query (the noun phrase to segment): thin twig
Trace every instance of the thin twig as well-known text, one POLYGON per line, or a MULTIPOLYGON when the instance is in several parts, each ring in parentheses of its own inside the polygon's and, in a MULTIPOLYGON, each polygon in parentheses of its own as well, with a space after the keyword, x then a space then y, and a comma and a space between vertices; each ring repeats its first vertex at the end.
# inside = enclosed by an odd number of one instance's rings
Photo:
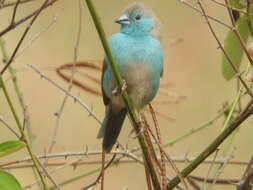
MULTIPOLYGON (((247 12, 242 9, 240 9, 233 7, 229 5, 230 6, 225 6, 227 5, 217 0, 209 0, 217 4, 218 5, 222 6, 223 7, 227 8, 227 7, 232 10, 235 11, 245 14, 247 14, 247 12)), ((253 16, 252 14, 251 16, 253 16)))
MULTIPOLYGON (((190 3, 186 0, 177 0, 180 2, 184 4, 197 12, 202 14, 202 11, 195 7, 190 3)), ((233 28, 229 25, 221 21, 220 20, 209 15, 206 15, 208 18, 226 27, 230 29, 231 29, 233 28)))
POLYGON ((153 145, 149 132, 151 130, 149 125, 144 114, 144 113, 139 114, 141 115, 141 120, 143 123, 144 124, 143 128, 143 132, 142 132, 145 137, 145 138, 147 142, 148 147, 153 163, 156 169, 158 167, 160 170, 162 174, 162 167, 159 161, 158 160, 158 156, 157 158, 156 152, 153 145))
MULTIPOLYGON (((82 188, 82 190, 87 190, 94 186, 98 184, 102 176, 102 173, 100 173, 100 174, 97 178, 93 183, 82 188)), ((103 171, 105 171, 113 162, 117 155, 118 154, 114 154, 112 158, 108 164, 104 167, 103 171)))
POLYGON ((250 190, 252 189, 253 173, 253 156, 252 156, 246 169, 244 173, 242 178, 239 183, 236 184, 237 188, 237 190, 250 190))
MULTIPOLYGON (((166 152, 163 147, 158 141, 155 137, 155 136, 151 130, 150 127, 148 127, 146 128, 150 131, 149 132, 153 138, 155 142, 158 146, 160 151, 162 151, 164 155, 169 162, 172 167, 177 174, 177 175, 180 180, 184 185, 187 190, 189 190, 188 186, 179 170, 171 159, 169 155, 166 152)), ((146 121, 146 125, 149 126, 147 122, 146 121)))
POLYGON ((213 163, 209 166, 205 179, 203 186, 203 190, 205 190, 207 188, 206 183, 208 177, 214 165, 214 163, 217 157, 219 150, 218 148, 215 152, 215 154, 213 158, 213 163))
MULTIPOLYGON (((204 17, 211 32, 218 44, 220 49, 221 49, 224 55, 228 61, 234 71, 242 84, 246 90, 249 95, 253 98, 253 95, 251 91, 245 82, 242 78, 238 71, 237 67, 235 65, 232 61, 222 45, 222 44, 218 38, 211 24, 210 23, 205 11, 200 0, 198 0, 198 3, 200 7, 204 17)), ((239 33, 239 37, 237 32, 235 23, 233 21, 233 26, 234 26, 232 30, 235 31, 238 37, 239 38, 240 38, 240 43, 244 43, 240 37, 240 35, 239 33)), ((232 13, 229 11, 229 12, 231 15, 232 18, 232 13)), ((245 48, 246 53, 248 53, 246 49, 245 48)), ((251 58, 248 59, 251 60, 251 58)), ((229 10, 231 9, 227 9, 229 10)))
MULTIPOLYGON (((198 157, 181 172, 181 175, 185 177, 186 176, 188 175, 198 166, 210 155, 211 155, 224 140, 235 130, 250 116, 253 114, 253 108, 249 106, 251 106, 253 102, 253 100, 251 100, 244 109, 230 124, 211 144, 202 152, 200 153, 198 157)), ((168 186, 168 190, 170 190, 174 188, 180 181, 179 177, 174 177, 170 182, 168 186)))
POLYGON ((75 96, 74 95, 70 93, 58 84, 53 80, 48 77, 34 66, 35 65, 28 65, 30 64, 26 65, 31 68, 34 71, 40 75, 40 77, 45 79, 58 89, 65 93, 66 94, 70 97, 76 102, 77 102, 88 112, 89 116, 93 117, 98 123, 100 126, 102 122, 101 122, 99 118, 95 115, 94 110, 84 103, 79 97, 75 96))
POLYGON ((31 39, 25 44, 24 44, 22 48, 19 49, 21 50, 19 50, 14 58, 14 60, 18 58, 16 57, 18 57, 28 48, 32 45, 35 41, 36 40, 51 27, 56 23, 56 16, 54 16, 52 20, 49 24, 44 27, 44 29, 40 30, 38 33, 31 37, 31 39))
POLYGON ((12 16, 11 23, 12 25, 15 21, 15 20, 17 9, 20 3, 20 0, 18 0, 15 5, 14 8, 12 16))
MULTIPOLYGON (((165 157, 166 157, 163 151, 160 148, 161 164, 162 169, 161 167, 162 181, 162 189, 165 190, 166 190, 167 183, 166 176, 166 172, 165 157)), ((155 128, 155 130, 157 135, 157 139, 159 143, 159 144, 163 145, 162 138, 159 125, 153 108, 151 104, 149 104, 149 108, 151 113, 155 128)))
MULTIPOLYGON (((0 37, 1 37, 10 31, 14 29, 19 25, 23 23, 31 18, 36 15, 42 10, 39 9, 41 8, 35 10, 35 11, 24 17, 12 24, 9 24, 6 28, 1 31, 0 32, 0 37)), ((52 5, 59 0, 52 0, 50 1, 45 5, 43 9, 44 9, 52 5)))
MULTIPOLYGON (((17 95, 21 108, 22 108, 24 120, 26 125, 25 125, 27 130, 29 143, 31 144, 33 137, 30 124, 30 120, 29 113, 27 105, 23 96, 23 94, 19 85, 17 76, 16 71, 11 65, 8 68, 8 69, 10 73, 13 84, 14 85, 14 89, 17 95)), ((7 61, 8 63, 9 57, 7 53, 5 45, 5 41, 0 38, 0 46, 3 56, 3 61, 6 65, 7 61)))
POLYGON ((2 115, 0 115, 0 122, 2 122, 4 126, 6 126, 19 140, 20 136, 8 123, 4 120, 2 115))
MULTIPOLYGON (((73 82, 74 72, 76 66, 75 64, 77 60, 78 56, 78 52, 81 35, 82 27, 82 13, 83 15, 81 4, 81 0, 79 0, 78 9, 79 7, 79 16, 78 29, 77 36, 74 49, 73 63, 71 70, 71 76, 67 92, 70 93, 73 86, 73 82)), ((59 111, 56 112, 56 120, 54 128, 52 140, 48 151, 50 154, 53 150, 54 146, 56 143, 57 135, 59 131, 60 125, 60 120, 69 96, 67 93, 66 93, 63 100, 61 105, 59 111)))
MULTIPOLYGON (((52 175, 54 173, 65 168, 69 166, 75 166, 76 163, 82 160, 83 159, 79 158, 77 159, 73 160, 75 161, 67 162, 54 169, 50 170, 48 174, 52 175)), ((39 178, 37 179, 32 183, 29 185, 27 185, 23 188, 25 189, 29 189, 34 185, 40 182, 40 179, 39 178)), ((50 189, 54 189, 57 187, 55 186, 52 187, 48 189, 52 190, 50 189)), ((60 183, 59 186, 61 186, 60 183)))
POLYGON ((33 153, 29 144, 27 140, 25 132, 24 132, 20 121, 18 117, 15 109, 13 105, 8 92, 6 88, 3 80, 1 74, 0 77, 0 86, 3 90, 4 94, 9 106, 13 116, 16 122, 18 128, 21 135, 20 141, 21 139, 26 145, 27 150, 35 166, 37 172, 42 182, 43 186, 45 190, 48 190, 48 188, 45 182, 44 177, 43 177, 39 166, 38 161, 33 153))
POLYGON ((209 183, 213 183, 214 181, 215 180, 216 180, 216 184, 236 185, 234 184, 237 183, 241 180, 237 179, 232 179, 228 178, 226 179, 220 178, 216 179, 212 178, 206 178, 208 179, 198 176, 190 175, 189 178, 202 182, 206 181, 204 182, 209 183))
POLYGON ((188 183, 196 190, 201 190, 201 189, 197 183, 192 179, 188 176, 187 179, 188 183))
POLYGON ((7 63, 2 70, 1 69, 0 75, 3 75, 6 70, 13 61, 14 58, 23 41, 31 28, 31 27, 42 11, 49 0, 48 0, 44 1, 44 2, 40 8, 38 12, 36 12, 36 13, 31 21, 26 28, 18 43, 11 56, 7 63))
POLYGON ((223 164, 219 165, 218 166, 217 171, 215 171, 214 179, 212 184, 210 185, 212 186, 216 184, 216 181, 220 175, 227 165, 228 161, 231 160, 234 155, 235 148, 234 148, 225 159, 225 162, 223 164))
POLYGON ((42 164, 40 160, 38 160, 38 163, 42 169, 44 173, 52 183, 54 185, 53 188, 54 186, 57 190, 61 190, 60 186, 59 185, 55 180, 50 174, 50 172, 48 172, 43 163, 42 164))
POLYGON ((19 4, 23 4, 34 1, 36 0, 19 0, 15 2, 5 3, 1 5, 0 6, 0 10, 4 8, 10 7, 11 6, 15 6, 16 5, 18 1, 20 1, 19 4))
POLYGON ((247 48, 246 45, 241 36, 237 28, 236 23, 232 14, 232 12, 230 8, 229 10, 229 5, 228 0, 225 0, 226 5, 230 18, 232 25, 233 26, 232 31, 234 32, 240 43, 242 48, 243 48, 246 55, 251 65, 253 66, 253 61, 248 51, 247 52, 247 48))
MULTIPOLYGON (((82 152, 70 152, 54 153, 50 154, 36 155, 37 159, 58 158, 65 158, 76 156, 85 156, 100 155, 103 153, 100 151, 84 151, 82 152)), ((12 169, 26 167, 31 167, 34 165, 32 164, 22 164, 22 163, 31 161, 31 157, 26 157, 26 158, 19 160, 12 161, 1 163, 0 164, 0 168, 5 169, 12 169), (13 167, 11 166, 14 165, 13 167)), ((221 164, 225 163, 228 164, 242 166, 250 164, 248 163, 250 162, 235 160, 231 161, 224 158, 220 158, 213 161, 213 159, 208 159, 203 162, 203 164, 221 164)), ((125 156, 123 157, 128 157, 132 160, 124 160, 118 162, 127 163, 136 163, 136 162, 141 164, 144 162, 143 161, 133 154, 131 152, 133 151, 112 151, 111 154, 115 154, 125 156)), ((182 156, 184 157, 171 157, 171 160, 178 163, 186 163, 191 162, 195 159, 197 158, 193 157, 188 157, 182 156)), ((92 161, 88 161, 82 162, 79 164, 100 164, 102 160, 96 160, 92 161)), ((65 164, 65 162, 51 162, 47 164, 50 166, 54 166, 61 165, 65 164)))

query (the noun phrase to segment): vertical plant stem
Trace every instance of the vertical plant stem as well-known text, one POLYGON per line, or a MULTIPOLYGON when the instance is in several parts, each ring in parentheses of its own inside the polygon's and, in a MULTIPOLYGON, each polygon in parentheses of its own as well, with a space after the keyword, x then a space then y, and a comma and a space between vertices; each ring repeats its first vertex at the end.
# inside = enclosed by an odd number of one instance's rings
MULTIPOLYGON (((32 148, 32 144, 33 136, 30 123, 30 119, 27 106, 26 105, 22 92, 19 85, 16 73, 16 70, 10 65, 8 68, 9 72, 11 76, 12 82, 14 86, 14 89, 18 98, 19 102, 23 112, 24 121, 26 121, 25 126, 24 126, 27 132, 28 139, 28 143, 30 143, 30 147, 32 148)), ((5 64, 8 62, 9 58, 8 54, 6 50, 5 42, 1 37, 0 40, 0 47, 3 57, 3 63, 5 64)), ((34 167, 32 168, 35 178, 39 178, 38 177, 37 173, 34 167)), ((43 187, 39 184, 38 183, 39 187, 43 187)))
POLYGON ((247 17, 248 21, 248 25, 251 35, 252 38, 253 36, 253 28, 252 23, 251 8, 252 0, 247 0, 247 15, 248 19, 247 17))
MULTIPOLYGON (((31 146, 32 144, 32 137, 33 137, 30 125, 30 120, 27 112, 28 112, 26 104, 17 79, 16 70, 10 65, 8 68, 9 71, 11 76, 14 87, 14 89, 16 93, 20 104, 23 112, 24 118, 26 121, 26 126, 28 137, 28 139, 31 146)), ((0 48, 3 55, 3 61, 6 65, 7 61, 8 63, 9 57, 6 50, 5 46, 5 42, 1 37, 0 39, 0 48)))
MULTIPOLYGON (((154 166, 152 162, 151 156, 148 150, 147 144, 143 135, 139 133, 140 129, 140 125, 139 124, 137 115, 134 110, 134 108, 128 95, 126 91, 123 91, 122 96, 128 110, 129 115, 132 122, 132 125, 138 135, 138 139, 141 147, 152 179, 153 185, 156 190, 160 190, 161 189, 158 177, 154 166)), ((104 49, 107 57, 108 57, 110 66, 111 66, 114 75, 117 82, 118 87, 121 89, 123 85, 123 81, 117 66, 113 57, 110 49, 105 36, 105 33, 99 18, 97 14, 94 6, 92 2, 92 0, 86 0, 86 3, 89 9, 90 13, 92 17, 98 33, 104 49)))
POLYGON ((19 131, 21 135, 21 136, 20 140, 26 143, 26 147, 29 154, 35 166, 37 172, 42 182, 43 186, 45 190, 48 190, 48 188, 42 175, 42 173, 39 168, 39 164, 35 156, 32 151, 30 146, 28 142, 24 131, 21 123, 19 119, 15 109, 12 103, 9 95, 4 83, 2 76, 0 74, 0 88, 2 88, 6 99, 11 110, 13 116, 15 120, 18 127, 19 131))

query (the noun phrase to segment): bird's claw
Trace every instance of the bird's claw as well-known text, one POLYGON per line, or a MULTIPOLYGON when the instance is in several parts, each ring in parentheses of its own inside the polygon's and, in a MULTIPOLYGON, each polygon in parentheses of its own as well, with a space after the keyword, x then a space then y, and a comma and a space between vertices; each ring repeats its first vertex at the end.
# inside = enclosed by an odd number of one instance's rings
POLYGON ((123 81, 121 89, 121 95, 127 88, 127 84, 125 80, 123 78, 123 80, 122 83, 123 81))
POLYGON ((117 87, 116 88, 112 90, 112 94, 116 96, 117 95, 121 94, 127 89, 127 85, 125 80, 123 79, 122 83, 123 81, 121 89, 117 87))

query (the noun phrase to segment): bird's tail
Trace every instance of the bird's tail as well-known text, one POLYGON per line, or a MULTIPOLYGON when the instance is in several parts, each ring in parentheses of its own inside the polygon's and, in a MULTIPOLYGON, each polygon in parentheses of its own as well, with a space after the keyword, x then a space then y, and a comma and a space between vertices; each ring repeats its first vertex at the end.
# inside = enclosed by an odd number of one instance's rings
POLYGON ((115 144, 120 132, 125 118, 127 113, 127 109, 125 108, 124 108, 116 113, 113 112, 112 107, 110 104, 109 106, 107 106, 104 120, 100 129, 98 133, 97 138, 103 138, 103 150, 107 151, 105 152, 110 152, 114 144, 115 144))

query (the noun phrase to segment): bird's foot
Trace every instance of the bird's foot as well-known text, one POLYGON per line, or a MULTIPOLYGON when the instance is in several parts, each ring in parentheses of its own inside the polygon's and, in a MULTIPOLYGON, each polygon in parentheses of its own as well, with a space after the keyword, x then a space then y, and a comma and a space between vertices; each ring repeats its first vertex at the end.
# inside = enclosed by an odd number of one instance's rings
POLYGON ((123 93, 127 88, 127 85, 125 80, 123 79, 122 83, 123 81, 121 89, 117 87, 116 88, 112 90, 112 94, 116 96, 123 93))
POLYGON ((127 89, 127 85, 126 80, 123 79, 123 81, 121 89, 121 94, 127 89))

